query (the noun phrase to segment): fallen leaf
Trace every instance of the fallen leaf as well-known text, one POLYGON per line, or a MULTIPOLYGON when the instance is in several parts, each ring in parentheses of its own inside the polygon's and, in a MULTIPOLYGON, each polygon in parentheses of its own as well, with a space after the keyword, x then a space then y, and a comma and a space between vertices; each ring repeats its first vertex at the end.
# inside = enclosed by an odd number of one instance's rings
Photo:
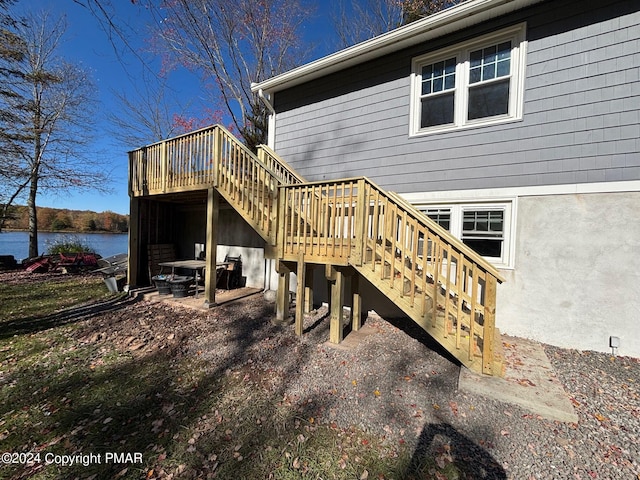
POLYGON ((366 470, 364 470, 360 477, 360 480, 367 480, 369 477, 369 472, 366 470))
POLYGON ((381 394, 379 390, 377 389, 373 392, 375 396, 380 396, 381 394))
POLYGON ((594 416, 601 422, 603 422, 607 420, 608 419, 599 413, 596 413, 594 416))
POLYGON ((528 379, 519 379, 518 382, 520 385, 525 386, 530 386, 534 387, 537 385, 528 379))

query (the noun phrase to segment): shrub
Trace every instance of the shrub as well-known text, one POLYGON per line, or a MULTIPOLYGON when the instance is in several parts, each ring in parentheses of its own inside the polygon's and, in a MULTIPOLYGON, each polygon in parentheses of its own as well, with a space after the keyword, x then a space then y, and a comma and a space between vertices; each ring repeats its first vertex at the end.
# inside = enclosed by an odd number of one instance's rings
POLYGON ((91 252, 92 248, 85 241, 74 235, 64 235, 66 236, 57 237, 54 241, 46 242, 47 252, 48 255, 52 255, 60 253, 74 253, 91 252))
POLYGON ((70 226, 64 220, 57 218, 52 221, 51 225, 51 229, 55 231, 67 229, 70 226))

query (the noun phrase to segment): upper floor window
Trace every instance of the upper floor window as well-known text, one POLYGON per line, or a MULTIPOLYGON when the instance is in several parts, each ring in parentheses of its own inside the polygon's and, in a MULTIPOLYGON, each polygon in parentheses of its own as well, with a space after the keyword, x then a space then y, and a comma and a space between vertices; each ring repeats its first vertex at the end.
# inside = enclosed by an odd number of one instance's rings
POLYGON ((412 88, 411 134, 415 135, 522 119, 525 42, 525 24, 520 24, 467 43, 428 54, 413 60, 412 88))

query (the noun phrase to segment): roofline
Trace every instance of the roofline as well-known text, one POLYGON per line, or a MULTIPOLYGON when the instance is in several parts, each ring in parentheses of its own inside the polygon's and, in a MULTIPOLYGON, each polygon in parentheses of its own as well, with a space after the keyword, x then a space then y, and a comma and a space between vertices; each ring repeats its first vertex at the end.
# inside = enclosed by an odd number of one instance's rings
POLYGON ((467 0, 460 4, 355 45, 306 64, 261 82, 250 84, 253 92, 263 91, 270 94, 350 67, 381 56, 439 37, 528 6, 543 0, 467 0))

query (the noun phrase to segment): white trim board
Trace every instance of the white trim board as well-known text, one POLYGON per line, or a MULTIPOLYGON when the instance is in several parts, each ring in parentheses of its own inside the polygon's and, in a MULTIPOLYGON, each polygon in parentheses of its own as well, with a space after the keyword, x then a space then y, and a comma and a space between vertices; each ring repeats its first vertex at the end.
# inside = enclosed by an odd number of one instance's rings
POLYGON ((426 202, 459 202, 463 201, 472 202, 508 200, 518 197, 535 196, 601 193, 640 192, 640 179, 631 181, 587 183, 555 185, 479 189, 424 192, 413 192, 400 194, 407 202, 418 204, 426 202))

